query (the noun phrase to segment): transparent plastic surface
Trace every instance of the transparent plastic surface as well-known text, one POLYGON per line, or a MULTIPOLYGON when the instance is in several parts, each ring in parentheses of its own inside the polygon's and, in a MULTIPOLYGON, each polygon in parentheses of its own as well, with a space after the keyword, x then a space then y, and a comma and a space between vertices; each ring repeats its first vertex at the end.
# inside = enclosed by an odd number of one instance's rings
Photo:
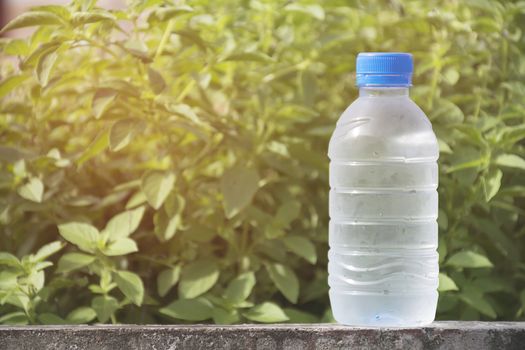
POLYGON ((361 88, 359 98, 347 108, 340 118, 330 141, 329 150, 330 163, 329 240, 330 247, 328 267, 331 305, 335 319, 340 323, 350 325, 408 327, 429 324, 434 320, 438 296, 438 256, 437 252, 438 230, 437 224, 438 204, 437 186, 438 182, 437 160, 439 155, 438 144, 429 121, 423 112, 409 97, 407 88, 361 88))

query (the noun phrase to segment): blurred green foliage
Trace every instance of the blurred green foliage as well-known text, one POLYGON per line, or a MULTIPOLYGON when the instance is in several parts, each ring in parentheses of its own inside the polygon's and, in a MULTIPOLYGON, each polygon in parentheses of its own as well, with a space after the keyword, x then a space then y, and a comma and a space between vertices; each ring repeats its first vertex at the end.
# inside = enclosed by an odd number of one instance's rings
POLYGON ((331 320, 327 295, 327 142, 339 115, 356 96, 353 74, 358 51, 406 51, 414 53, 416 68, 413 97, 431 119, 440 142, 440 299, 437 319, 524 319, 525 301, 525 1, 321 1, 193 0, 184 5, 168 0, 133 1, 125 11, 110 11, 95 7, 95 1, 75 1, 69 6, 41 6, 11 21, 3 31, 35 25, 37 30, 26 39, 2 39, 0 106, 0 324, 113 322, 130 323, 210 322, 322 322, 331 320))

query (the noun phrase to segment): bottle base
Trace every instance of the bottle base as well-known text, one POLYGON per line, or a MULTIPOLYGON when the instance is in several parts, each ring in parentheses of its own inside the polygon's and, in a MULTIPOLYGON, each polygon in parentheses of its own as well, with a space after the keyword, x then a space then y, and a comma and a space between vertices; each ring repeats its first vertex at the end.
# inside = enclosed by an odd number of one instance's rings
POLYGON ((332 288, 329 293, 334 319, 339 323, 345 325, 365 327, 419 327, 428 325, 434 321, 438 297, 437 291, 419 294, 375 294, 364 292, 360 292, 334 291, 332 288))

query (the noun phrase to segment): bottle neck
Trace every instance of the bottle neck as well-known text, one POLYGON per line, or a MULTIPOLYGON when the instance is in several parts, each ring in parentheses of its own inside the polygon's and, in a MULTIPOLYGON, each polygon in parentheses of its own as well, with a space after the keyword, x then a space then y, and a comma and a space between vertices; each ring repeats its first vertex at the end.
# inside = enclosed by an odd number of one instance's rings
POLYGON ((359 96, 362 97, 409 97, 409 87, 371 87, 359 87, 359 96))

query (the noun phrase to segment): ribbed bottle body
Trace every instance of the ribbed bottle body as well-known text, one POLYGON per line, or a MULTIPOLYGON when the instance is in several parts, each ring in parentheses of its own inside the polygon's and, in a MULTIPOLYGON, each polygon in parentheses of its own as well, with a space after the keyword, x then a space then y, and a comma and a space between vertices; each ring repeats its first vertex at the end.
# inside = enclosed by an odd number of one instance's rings
POLYGON ((387 93, 373 93, 369 93, 363 94, 342 114, 330 142, 329 155, 330 159, 329 240, 329 273, 330 299, 334 316, 338 323, 367 326, 418 326, 432 322, 436 312, 438 277, 437 231, 438 197, 437 191, 438 179, 437 159, 439 154, 437 142, 429 121, 421 110, 409 99, 407 89, 386 89, 387 93))

